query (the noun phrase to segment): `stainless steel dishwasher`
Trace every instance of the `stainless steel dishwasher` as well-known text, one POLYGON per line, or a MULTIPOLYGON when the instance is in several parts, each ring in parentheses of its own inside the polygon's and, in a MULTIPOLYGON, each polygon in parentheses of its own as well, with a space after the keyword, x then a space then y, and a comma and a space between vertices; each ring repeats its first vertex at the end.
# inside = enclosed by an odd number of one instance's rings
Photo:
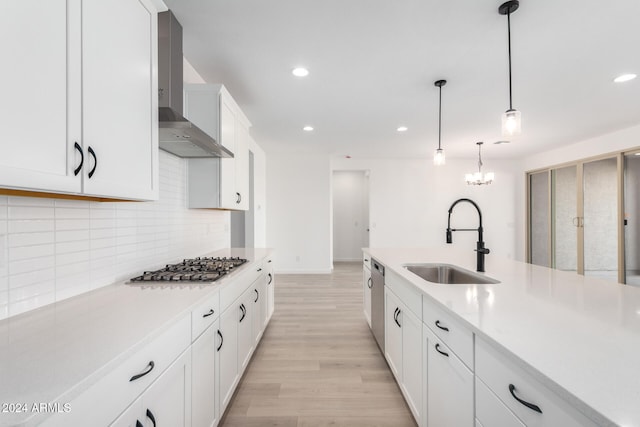
POLYGON ((384 286, 384 279, 385 269, 383 265, 374 259, 372 257, 371 262, 372 293, 371 296, 371 328, 378 345, 384 355, 385 350, 385 339, 384 286))

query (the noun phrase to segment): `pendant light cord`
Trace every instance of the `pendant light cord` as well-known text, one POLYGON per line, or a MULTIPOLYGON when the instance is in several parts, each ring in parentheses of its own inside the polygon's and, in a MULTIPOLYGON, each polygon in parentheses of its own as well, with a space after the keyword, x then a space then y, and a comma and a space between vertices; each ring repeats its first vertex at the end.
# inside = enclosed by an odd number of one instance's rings
POLYGON ((441 107, 442 101, 442 86, 439 86, 439 131, 438 146, 438 150, 441 150, 441 115, 442 105, 441 107))
POLYGON ((507 12, 508 26, 508 52, 509 74, 509 103, 510 101, 509 109, 511 110, 513 109, 512 104, 512 77, 511 54, 511 45, 510 22, 510 16, 511 12, 507 12))

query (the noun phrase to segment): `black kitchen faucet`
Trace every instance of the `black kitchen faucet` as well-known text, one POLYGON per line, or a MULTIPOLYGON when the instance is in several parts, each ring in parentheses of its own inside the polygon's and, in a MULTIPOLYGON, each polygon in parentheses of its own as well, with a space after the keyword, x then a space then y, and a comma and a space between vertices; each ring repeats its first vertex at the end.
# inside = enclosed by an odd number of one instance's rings
POLYGON ((452 242, 452 231, 478 231, 478 239, 477 246, 475 250, 477 253, 477 272, 485 272, 484 263, 484 255, 490 253, 489 249, 484 247, 482 219, 482 214, 478 205, 470 199, 462 198, 455 201, 448 210, 448 223, 446 231, 446 243, 451 244, 452 242), (451 215, 455 206, 461 202, 467 202, 473 205, 477 210, 479 217, 479 227, 476 229, 452 229, 450 223, 451 219, 451 215))

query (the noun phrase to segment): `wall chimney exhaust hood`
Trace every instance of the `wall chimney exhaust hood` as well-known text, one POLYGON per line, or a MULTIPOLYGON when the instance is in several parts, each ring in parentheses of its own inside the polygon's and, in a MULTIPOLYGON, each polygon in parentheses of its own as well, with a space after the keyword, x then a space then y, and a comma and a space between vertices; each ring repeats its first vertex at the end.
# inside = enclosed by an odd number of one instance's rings
POLYGON ((234 154, 220 144, 212 137, 183 117, 183 64, 182 41, 182 28, 171 11, 158 13, 158 54, 159 118, 159 148, 180 157, 187 158, 232 158, 234 154))

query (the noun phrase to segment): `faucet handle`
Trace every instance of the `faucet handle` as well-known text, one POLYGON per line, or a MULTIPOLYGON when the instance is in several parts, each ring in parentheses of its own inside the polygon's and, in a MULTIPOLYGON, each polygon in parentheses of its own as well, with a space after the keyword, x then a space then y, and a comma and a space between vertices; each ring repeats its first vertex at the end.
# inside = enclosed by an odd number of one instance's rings
POLYGON ((473 250, 482 254, 488 254, 490 253, 490 249, 488 248, 482 248, 478 249, 475 249, 473 250))
POLYGON ((451 228, 447 228, 446 231, 446 242, 447 244, 451 244, 452 242, 452 232, 451 228))

